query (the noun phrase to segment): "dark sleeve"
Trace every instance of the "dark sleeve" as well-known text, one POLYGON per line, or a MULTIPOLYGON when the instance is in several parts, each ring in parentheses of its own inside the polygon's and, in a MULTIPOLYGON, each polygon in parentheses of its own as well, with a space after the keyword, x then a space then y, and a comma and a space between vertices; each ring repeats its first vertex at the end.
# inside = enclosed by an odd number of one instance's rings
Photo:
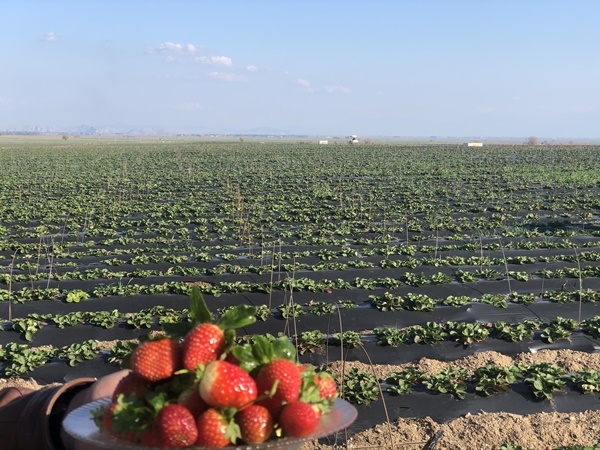
POLYGON ((13 387, 0 390, 0 441, 2 448, 17 450, 59 450, 62 446, 58 439, 62 419, 68 403, 75 393, 91 384, 95 380, 90 378, 85 378, 72 381, 60 386, 44 388, 39 390, 34 390, 26 388, 13 387))

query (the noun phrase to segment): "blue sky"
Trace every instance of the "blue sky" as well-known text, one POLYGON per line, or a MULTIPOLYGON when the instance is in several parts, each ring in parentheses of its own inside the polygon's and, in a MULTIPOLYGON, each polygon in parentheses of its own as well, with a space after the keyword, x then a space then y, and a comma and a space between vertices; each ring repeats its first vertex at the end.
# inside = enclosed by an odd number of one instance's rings
POLYGON ((585 138, 600 138, 600 26, 600 0, 453 0, 203 1, 159 0, 6 1, 1 5, 0 50, 0 130, 38 125, 65 127, 85 124, 97 127, 158 127, 179 132, 245 132, 259 128, 271 128, 294 134, 382 136, 461 136, 506 137, 531 136, 585 138))

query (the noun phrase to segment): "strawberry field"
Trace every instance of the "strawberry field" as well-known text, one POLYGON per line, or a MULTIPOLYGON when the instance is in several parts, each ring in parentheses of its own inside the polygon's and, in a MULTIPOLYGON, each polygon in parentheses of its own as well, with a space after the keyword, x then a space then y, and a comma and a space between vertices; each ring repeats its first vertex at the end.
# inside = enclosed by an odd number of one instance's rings
POLYGON ((520 356, 551 350, 570 350, 594 356, 600 343, 600 147, 491 146, 474 149, 460 146, 340 145, 319 146, 307 143, 82 141, 0 143, 0 257, 1 377, 33 378, 42 384, 114 372, 134 344, 167 324, 189 320, 189 293, 199 287, 210 309, 218 315, 241 303, 257 307, 257 322, 237 331, 239 341, 254 333, 288 336, 298 349, 299 360, 332 371, 345 398, 359 406, 359 417, 351 433, 400 417, 431 417, 442 422, 478 410, 523 413, 542 411, 576 412, 599 408, 600 368, 586 363, 576 369, 551 361, 528 362, 520 356), (458 365, 431 373, 409 365, 425 358, 448 363, 491 351, 513 358, 511 365, 485 364, 469 370, 458 365))

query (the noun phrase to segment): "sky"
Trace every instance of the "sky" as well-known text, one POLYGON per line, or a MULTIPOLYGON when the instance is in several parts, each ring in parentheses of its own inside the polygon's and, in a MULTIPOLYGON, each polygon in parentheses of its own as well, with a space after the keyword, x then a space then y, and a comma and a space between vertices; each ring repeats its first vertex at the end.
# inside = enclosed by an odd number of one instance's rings
POLYGON ((383 136, 434 136, 600 138, 600 0, 301 0, 204 1, 162 0, 3 0, 0 9, 0 131, 33 126, 70 127, 84 125, 98 127, 154 128, 183 133, 249 133, 268 130, 289 134, 383 136))

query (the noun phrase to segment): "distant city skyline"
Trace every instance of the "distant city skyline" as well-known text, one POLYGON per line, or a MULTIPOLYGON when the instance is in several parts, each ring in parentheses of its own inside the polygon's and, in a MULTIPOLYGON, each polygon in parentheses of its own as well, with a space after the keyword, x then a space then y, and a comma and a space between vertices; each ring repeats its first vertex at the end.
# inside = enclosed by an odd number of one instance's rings
POLYGON ((4 23, 0 32, 3 64, 0 74, 0 131, 23 130, 39 127, 66 129, 83 126, 123 130, 150 130, 186 134, 244 134, 258 129, 288 135, 437 136, 600 138, 600 88, 600 59, 598 55, 600 3, 594 0, 557 1, 507 0, 347 1, 244 1, 134 0, 119 2, 113 0, 57 1, 28 0, 3 4, 4 23))

